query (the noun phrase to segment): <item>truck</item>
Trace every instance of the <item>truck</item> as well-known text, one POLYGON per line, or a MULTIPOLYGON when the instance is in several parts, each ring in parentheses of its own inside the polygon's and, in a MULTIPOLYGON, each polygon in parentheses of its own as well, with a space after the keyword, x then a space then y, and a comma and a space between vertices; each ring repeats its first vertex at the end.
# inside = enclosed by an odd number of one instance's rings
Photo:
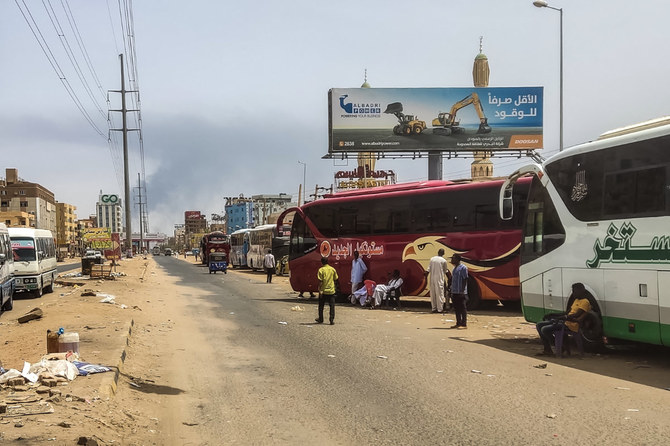
POLYGON ((477 131, 478 134, 484 134, 492 132, 485 115, 479 98, 476 92, 474 92, 454 104, 451 108, 450 112, 440 112, 436 118, 432 120, 433 133, 438 135, 449 136, 453 134, 463 133, 465 129, 460 126, 460 121, 456 120, 457 112, 468 105, 474 105, 480 121, 479 127, 477 131))
POLYGON ((393 133, 397 135, 417 135, 422 133, 426 128, 426 122, 419 120, 415 115, 407 115, 403 113, 403 105, 399 102, 389 103, 384 113, 387 114, 394 114, 398 120, 398 124, 394 126, 393 133))

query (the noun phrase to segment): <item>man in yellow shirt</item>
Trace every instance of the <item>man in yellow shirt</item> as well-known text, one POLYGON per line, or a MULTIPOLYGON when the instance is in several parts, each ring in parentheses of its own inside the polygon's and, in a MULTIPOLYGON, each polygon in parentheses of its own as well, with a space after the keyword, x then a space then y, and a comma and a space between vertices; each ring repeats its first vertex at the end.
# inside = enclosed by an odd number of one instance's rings
POLYGON ((574 299, 568 312, 554 314, 550 315, 550 319, 539 322, 536 325, 537 330, 544 345, 544 350, 537 355, 549 356, 553 356, 553 352, 551 346, 555 341, 554 339, 555 333, 561 329, 563 325, 573 332, 578 332, 582 320, 591 309, 591 305, 588 298, 586 289, 582 283, 574 283, 572 286, 572 296, 574 299))
POLYGON ((335 269, 328 264, 328 260, 325 256, 321 258, 322 266, 318 271, 317 275, 319 282, 318 315, 319 316, 316 320, 317 323, 323 323, 323 312, 326 300, 328 299, 330 310, 330 325, 334 325, 335 309, 336 282, 338 279, 338 275, 335 269))

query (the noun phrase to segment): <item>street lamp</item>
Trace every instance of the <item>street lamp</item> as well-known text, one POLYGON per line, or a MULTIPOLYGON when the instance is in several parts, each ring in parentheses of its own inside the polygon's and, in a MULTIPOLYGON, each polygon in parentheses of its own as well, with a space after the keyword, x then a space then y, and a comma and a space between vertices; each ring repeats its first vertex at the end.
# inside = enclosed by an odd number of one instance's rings
MULTIPOLYGON (((302 197, 302 204, 306 203, 305 202, 305 191, 306 183, 305 185, 306 173, 306 163, 299 161, 298 162, 298 163, 303 165, 303 178, 302 197)), ((298 201, 300 202, 300 197, 298 197, 298 201)))
POLYGON ((550 6, 547 1, 543 0, 533 0, 533 5, 539 8, 548 8, 554 10, 559 11, 560 15, 560 119, 559 128, 560 134, 559 151, 563 151, 563 12, 562 8, 558 8, 550 6))

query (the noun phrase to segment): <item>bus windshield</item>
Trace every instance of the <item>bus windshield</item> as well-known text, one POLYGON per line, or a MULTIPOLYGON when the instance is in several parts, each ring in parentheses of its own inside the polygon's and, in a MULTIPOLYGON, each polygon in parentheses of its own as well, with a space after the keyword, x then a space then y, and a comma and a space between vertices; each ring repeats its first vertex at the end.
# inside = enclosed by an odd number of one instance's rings
POLYGON ((30 238, 12 238, 11 242, 12 246, 14 261, 35 261, 37 260, 34 240, 30 238))

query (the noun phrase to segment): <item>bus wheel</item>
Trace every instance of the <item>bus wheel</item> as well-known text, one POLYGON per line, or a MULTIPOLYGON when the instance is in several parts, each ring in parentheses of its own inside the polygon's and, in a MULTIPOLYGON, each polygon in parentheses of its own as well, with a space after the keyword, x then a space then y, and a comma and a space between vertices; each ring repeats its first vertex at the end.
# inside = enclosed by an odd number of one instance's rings
POLYGON ((468 279, 468 293, 467 310, 475 310, 480 307, 481 303, 481 298, 479 290, 475 280, 471 276, 468 279))
POLYGON ((592 351, 590 352, 598 351, 604 347, 603 341, 602 320, 600 314, 594 311, 590 311, 584 318, 581 325, 582 338, 585 351, 592 351))
POLYGON ((38 298, 42 297, 43 293, 43 288, 40 283, 40 286, 33 292, 34 296, 38 298))
POLYGON ((54 283, 54 277, 52 274, 51 279, 51 281, 49 285, 44 287, 44 292, 47 293, 53 293, 54 289, 53 287, 54 283))

